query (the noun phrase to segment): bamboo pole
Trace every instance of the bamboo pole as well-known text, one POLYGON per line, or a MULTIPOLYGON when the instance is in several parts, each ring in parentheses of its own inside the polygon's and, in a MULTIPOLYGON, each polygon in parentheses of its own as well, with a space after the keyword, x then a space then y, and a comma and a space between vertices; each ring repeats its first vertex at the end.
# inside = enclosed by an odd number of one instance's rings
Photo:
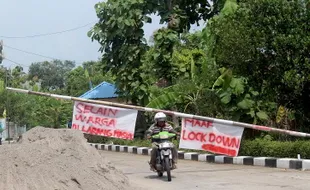
POLYGON ((99 100, 95 100, 80 98, 69 96, 53 94, 33 91, 21 89, 16 88, 6 87, 7 90, 12 91, 19 93, 23 93, 27 94, 34 95, 49 97, 59 99, 63 99, 67 100, 84 102, 103 105, 132 109, 148 112, 162 112, 168 115, 170 115, 185 118, 201 120, 227 125, 230 125, 240 127, 248 128, 261 131, 273 132, 285 134, 293 136, 302 137, 310 137, 310 133, 306 133, 288 130, 274 128, 265 126, 261 126, 252 124, 245 123, 228 120, 214 118, 203 116, 196 115, 177 112, 166 110, 157 109, 145 107, 130 105, 123 104, 99 100))

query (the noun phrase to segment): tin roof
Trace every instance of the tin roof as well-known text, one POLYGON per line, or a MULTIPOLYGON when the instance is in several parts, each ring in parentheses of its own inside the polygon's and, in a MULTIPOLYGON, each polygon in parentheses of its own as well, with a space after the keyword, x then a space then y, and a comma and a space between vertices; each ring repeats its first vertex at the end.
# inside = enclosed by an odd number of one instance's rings
POLYGON ((88 91, 82 95, 81 94, 80 98, 91 99, 98 99, 111 98, 115 98, 119 96, 116 93, 116 89, 115 85, 112 84, 104 81, 92 89, 88 91))

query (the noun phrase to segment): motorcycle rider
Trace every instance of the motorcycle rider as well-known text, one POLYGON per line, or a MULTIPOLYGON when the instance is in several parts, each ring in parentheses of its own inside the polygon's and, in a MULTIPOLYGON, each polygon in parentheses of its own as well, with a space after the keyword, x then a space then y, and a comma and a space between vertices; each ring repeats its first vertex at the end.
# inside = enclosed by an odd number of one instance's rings
MULTIPOLYGON (((179 135, 180 134, 176 131, 174 129, 171 125, 166 122, 166 115, 162 112, 160 112, 155 114, 154 121, 155 123, 150 126, 150 127, 146 132, 148 140, 149 139, 150 139, 152 135, 158 134, 160 132, 165 131, 179 135)), ((156 152, 158 148, 156 145, 156 141, 155 143, 155 145, 153 141, 152 145, 151 158, 149 163, 151 168, 151 170, 155 170, 156 160, 156 152)), ((175 145, 172 149, 173 168, 176 169, 177 159, 178 154, 175 145)))

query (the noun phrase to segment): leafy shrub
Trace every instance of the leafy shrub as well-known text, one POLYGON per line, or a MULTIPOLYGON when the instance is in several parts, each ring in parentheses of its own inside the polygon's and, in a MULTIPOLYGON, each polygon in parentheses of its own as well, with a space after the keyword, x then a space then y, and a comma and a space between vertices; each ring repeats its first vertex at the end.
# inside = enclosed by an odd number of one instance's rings
MULTIPOLYGON (((239 156, 267 157, 290 158, 297 158, 297 154, 300 154, 301 158, 306 159, 310 159, 310 141, 303 140, 295 141, 274 141, 267 138, 263 139, 262 138, 258 138, 253 140, 242 140, 241 146, 239 152, 239 156)), ((93 143, 105 143, 109 144, 113 142, 113 144, 120 145, 136 146, 145 147, 151 147, 151 142, 148 140, 140 139, 130 140, 126 140, 111 138, 101 137, 95 136, 91 136, 88 140, 93 143)), ((180 150, 187 152, 192 151, 190 152, 208 153, 203 151, 183 149, 180 150)), ((178 148, 179 144, 179 140, 173 140, 173 142, 178 148)))
POLYGON ((270 157, 292 158, 297 158, 297 154, 300 154, 301 158, 310 158, 310 141, 303 140, 295 141, 274 141, 263 139, 256 139, 254 140, 244 140, 242 143, 239 153, 240 156, 270 157))

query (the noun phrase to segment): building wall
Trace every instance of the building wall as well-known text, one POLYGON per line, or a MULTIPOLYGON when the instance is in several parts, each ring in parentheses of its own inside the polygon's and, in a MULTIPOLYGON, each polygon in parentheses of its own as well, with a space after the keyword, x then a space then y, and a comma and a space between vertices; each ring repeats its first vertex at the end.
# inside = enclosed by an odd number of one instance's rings
POLYGON ((8 122, 4 120, 6 119, 1 119, 1 125, 4 131, 2 133, 2 140, 6 140, 10 135, 10 138, 16 139, 21 135, 26 132, 26 126, 19 126, 16 124, 12 122, 8 122))

